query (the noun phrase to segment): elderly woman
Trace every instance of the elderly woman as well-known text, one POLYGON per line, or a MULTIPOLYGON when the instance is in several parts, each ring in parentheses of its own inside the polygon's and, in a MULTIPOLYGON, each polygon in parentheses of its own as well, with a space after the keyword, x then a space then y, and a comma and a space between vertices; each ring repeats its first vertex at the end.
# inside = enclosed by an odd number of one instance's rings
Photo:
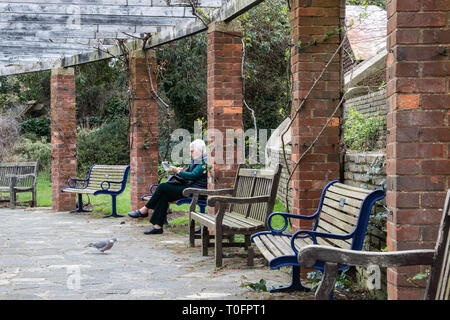
POLYGON ((192 160, 190 165, 187 170, 178 167, 170 166, 170 169, 180 177, 188 181, 188 183, 179 185, 168 183, 162 183, 158 186, 150 200, 145 205, 145 206, 135 211, 128 213, 129 217, 136 218, 147 217, 151 213, 152 213, 150 221, 153 225, 151 229, 144 231, 144 234, 163 234, 163 225, 166 218, 169 203, 177 200, 183 198, 182 192, 186 187, 201 188, 207 188, 207 166, 205 161, 206 159, 206 146, 203 140, 197 139, 190 144, 190 151, 192 160))

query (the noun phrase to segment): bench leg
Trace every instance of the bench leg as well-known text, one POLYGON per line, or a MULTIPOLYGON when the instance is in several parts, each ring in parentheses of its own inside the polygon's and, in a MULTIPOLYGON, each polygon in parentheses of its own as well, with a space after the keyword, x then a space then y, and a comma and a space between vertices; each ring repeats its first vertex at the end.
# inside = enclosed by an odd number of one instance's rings
POLYGON ((83 209, 82 194, 78 193, 77 195, 78 199, 78 208, 75 210, 70 211, 70 213, 79 212, 92 212, 91 210, 87 210, 83 209))
POLYGON ((303 286, 300 279, 300 266, 293 266, 292 269, 292 281, 290 285, 288 286, 275 288, 271 288, 270 291, 271 293, 280 292, 292 292, 299 291, 308 292, 312 289, 311 288, 303 286))
POLYGON ((191 219, 189 221, 189 239, 190 247, 194 247, 195 245, 195 221, 191 219))
POLYGON ((217 230, 216 228, 215 233, 215 257, 216 267, 220 267, 222 266, 223 256, 223 244, 222 246, 223 237, 222 230, 217 230))
POLYGON ((117 195, 111 195, 112 197, 112 211, 111 215, 104 216, 103 218, 113 217, 115 218, 120 217, 124 217, 124 215, 118 215, 116 211, 116 199, 117 195))
POLYGON ((209 231, 207 227, 203 226, 202 229, 202 235, 201 233, 202 239, 202 256, 206 256, 208 255, 209 239, 209 231))
POLYGON ((16 198, 17 196, 15 191, 12 187, 10 193, 10 208, 13 209, 16 207, 16 203, 17 199, 16 198))
POLYGON ((32 207, 37 207, 37 195, 36 188, 33 188, 32 195, 32 207))

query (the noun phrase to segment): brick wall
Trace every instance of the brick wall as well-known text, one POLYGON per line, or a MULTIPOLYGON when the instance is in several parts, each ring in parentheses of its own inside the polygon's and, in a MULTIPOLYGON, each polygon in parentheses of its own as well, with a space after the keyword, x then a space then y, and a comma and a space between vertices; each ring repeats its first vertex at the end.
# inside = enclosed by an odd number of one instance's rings
MULTIPOLYGON (((141 196, 148 193, 148 189, 151 184, 158 182, 158 120, 158 108, 156 100, 152 94, 149 74, 148 62, 152 71, 156 70, 156 61, 155 52, 150 49, 147 53, 147 58, 142 50, 139 50, 130 52, 130 77, 129 81, 130 93, 130 141, 131 145, 130 152, 130 179, 131 209, 135 210, 143 206, 143 202, 138 199, 141 196)), ((155 73, 152 73, 153 81, 153 86, 157 91, 157 85, 155 73)))
POLYGON ((51 133, 52 155, 52 206, 54 210, 61 211, 67 211, 75 209, 75 194, 60 192, 61 188, 66 187, 69 177, 76 177, 76 168, 77 164, 76 155, 76 111, 75 76, 73 68, 53 68, 51 74, 51 78, 50 82, 51 90, 51 133))
MULTIPOLYGON (((450 63, 448 56, 442 55, 443 49, 448 49, 450 38, 449 13, 450 1, 422 0, 401 1, 387 0, 388 32, 387 47, 388 51, 386 76, 387 80, 387 168, 387 193, 386 202, 392 213, 388 218, 387 235, 387 244, 390 251, 413 249, 429 249, 434 247, 446 191, 449 187, 450 164, 449 153, 450 131, 448 125, 448 120, 450 101, 450 63)), ((388 268, 388 299, 419 299, 423 297, 424 289, 408 282, 408 278, 425 270, 427 266, 388 268)))
MULTIPOLYGON (((293 79, 292 92, 292 120, 295 111, 300 107, 309 90, 339 46, 341 39, 340 35, 332 35, 326 41, 322 41, 323 35, 332 32, 342 24, 345 14, 342 10, 345 2, 340 0, 321 1, 301 0, 295 0, 291 8, 292 40, 295 43, 309 44, 312 40, 317 40, 317 45, 301 48, 293 47, 291 53, 291 66, 293 79)), ((339 158, 338 151, 340 128, 340 112, 304 159, 292 178, 293 205, 292 212, 296 214, 313 214, 317 208, 322 189, 328 181, 339 178, 339 158)), ((313 141, 335 109, 341 95, 340 89, 342 85, 342 72, 340 54, 338 53, 329 65, 308 98, 299 115, 293 122, 291 130, 292 156, 292 162, 297 162, 300 156, 313 141)), ((295 228, 306 228, 311 227, 311 222, 295 219, 295 228)))
POLYGON ((243 94, 241 73, 242 51, 242 45, 241 41, 242 35, 240 23, 235 20, 229 23, 221 22, 214 22, 209 26, 207 38, 207 80, 208 84, 207 93, 208 132, 207 143, 211 152, 208 156, 208 163, 210 167, 208 171, 208 189, 230 188, 234 181, 237 168, 237 152, 234 138, 226 142, 227 130, 238 130, 243 128, 242 117, 243 94), (234 149, 233 155, 226 159, 226 146, 234 149), (222 154, 216 150, 223 150, 222 154))

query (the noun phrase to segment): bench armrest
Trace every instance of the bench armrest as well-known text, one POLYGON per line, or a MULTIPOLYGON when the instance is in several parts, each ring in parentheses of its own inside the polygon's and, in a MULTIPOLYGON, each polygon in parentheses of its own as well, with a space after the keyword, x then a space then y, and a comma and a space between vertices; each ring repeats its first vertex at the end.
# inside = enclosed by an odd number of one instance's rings
POLYGON ((188 197, 196 194, 199 195, 208 195, 206 196, 212 195, 229 194, 233 194, 231 193, 235 190, 233 188, 223 189, 212 190, 197 188, 187 188, 183 190, 183 195, 184 197, 188 197))
POLYGON ((309 220, 317 218, 318 212, 317 212, 312 215, 299 215, 290 213, 282 212, 273 212, 268 216, 267 221, 267 226, 269 227, 270 231, 277 234, 281 234, 284 230, 285 231, 288 225, 288 218, 303 219, 309 220), (284 220, 284 225, 281 229, 276 229, 271 226, 271 222, 274 216, 278 216, 276 215, 282 216, 284 220))
POLYGON ((208 206, 214 206, 217 202, 223 204, 247 204, 264 202, 268 202, 270 198, 269 196, 246 197, 236 197, 216 196, 212 196, 214 197, 209 197, 207 201, 208 206))
POLYGON ((88 179, 80 179, 69 177, 68 181, 67 182, 69 188, 76 188, 76 187, 78 183, 79 182, 83 182, 85 183, 84 188, 86 187, 86 181, 87 183, 88 179), (73 185, 71 184, 73 181, 73 185))
POLYGON ((113 181, 105 180, 100 183, 100 188, 101 186, 102 191, 108 191, 110 188, 112 183, 113 184, 123 184, 123 181, 113 181), (106 186, 104 185, 107 184, 106 186))
POLYGON ((297 256, 299 264, 307 268, 312 267, 319 261, 324 261, 324 270, 321 282, 315 294, 316 299, 321 300, 329 299, 335 285, 338 274, 338 269, 339 265, 365 266, 377 265, 383 267, 393 267, 417 265, 433 265, 435 250, 413 250, 389 252, 367 252, 336 248, 322 245, 309 245, 300 249, 297 256))
MULTIPOLYGON (((153 189, 154 188, 159 186, 159 184, 152 184, 149 188, 149 195, 152 196, 154 192, 153 189)), ((145 195, 141 197, 147 196, 145 195)))
POLYGON ((305 267, 311 267, 315 265, 317 261, 337 263, 342 265, 363 266, 377 265, 381 267, 394 267, 418 265, 432 265, 435 250, 411 250, 387 252, 372 252, 351 250, 338 248, 322 245, 309 245, 300 249, 298 253, 298 262, 305 267))

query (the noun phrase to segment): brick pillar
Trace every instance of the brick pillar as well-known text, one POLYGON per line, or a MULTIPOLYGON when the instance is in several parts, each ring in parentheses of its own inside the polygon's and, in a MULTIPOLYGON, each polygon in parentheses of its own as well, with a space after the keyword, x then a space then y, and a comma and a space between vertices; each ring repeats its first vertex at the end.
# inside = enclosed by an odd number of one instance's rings
POLYGON ((208 86, 207 93, 208 133, 210 137, 208 144, 214 141, 216 146, 222 145, 224 149, 214 150, 208 158, 209 169, 208 174, 208 189, 229 188, 234 181, 237 167, 237 151, 233 139, 228 144, 226 140, 227 130, 243 130, 242 113, 243 95, 241 73, 242 50, 240 22, 233 21, 229 23, 221 22, 214 22, 209 26, 207 38, 207 78, 208 86), (234 150, 234 156, 226 158, 226 146, 231 143, 234 150), (211 134, 215 134, 213 140, 211 134))
MULTIPOLYGON (((308 93, 314 82, 319 76, 327 63, 339 46, 340 42, 340 35, 332 35, 327 40, 323 40, 324 35, 340 26, 341 16, 345 8, 341 6, 341 0, 318 1, 310 0, 294 0, 291 13, 291 22, 293 29, 293 37, 292 42, 297 45, 300 39, 303 46, 316 39, 318 44, 301 48, 292 47, 291 68, 293 76, 292 109, 292 117, 308 93)), ((291 211, 295 214, 309 215, 314 213, 317 209, 321 192, 326 183, 335 179, 339 179, 339 156, 338 147, 340 139, 340 112, 337 113, 315 145, 303 159, 292 177, 291 183, 293 200, 291 211)), ((341 87, 342 79, 340 59, 341 55, 337 54, 322 76, 302 107, 300 113, 293 122, 291 129, 292 154, 291 158, 293 165, 298 161, 301 155, 315 139, 337 106, 341 96, 341 87)), ((311 228, 311 222, 293 219, 294 230, 301 228, 311 228)))
POLYGON ((67 182, 70 177, 76 178, 76 168, 77 164, 76 155, 76 105, 75 82, 74 68, 54 68, 51 72, 51 133, 52 155, 52 206, 55 211, 66 211, 75 209, 76 202, 75 198, 75 194, 64 193, 60 191, 62 187, 67 187, 67 182))
MULTIPOLYGON (((448 16, 449 8, 448 1, 413 0, 409 1, 387 1, 388 24, 387 91, 387 169, 387 191, 386 202, 391 212, 387 225, 387 244, 389 251, 434 248, 446 191, 449 186, 450 163, 448 159, 449 153, 450 131, 448 127, 450 99, 449 88, 450 63, 448 57, 449 36, 450 32, 448 16), (447 48, 447 56, 438 54, 443 48, 447 48)), ((388 285, 388 299, 423 299, 425 281, 418 283, 419 287, 409 283, 406 279, 426 270, 425 265, 412 267, 390 268, 387 273, 388 285)))
MULTIPOLYGON (((130 77, 129 82, 131 99, 130 100, 130 142, 131 146, 130 155, 130 180, 131 202, 131 209, 135 210, 143 206, 144 202, 138 199, 141 196, 148 193, 150 185, 158 182, 158 106, 156 100, 152 94, 149 76, 149 71, 144 51, 139 50, 130 52, 130 77)), ((148 58, 148 62, 152 71, 156 70, 156 59, 154 50, 147 51, 148 58)), ((152 72, 152 80, 154 89, 157 90, 156 75, 152 72)))

